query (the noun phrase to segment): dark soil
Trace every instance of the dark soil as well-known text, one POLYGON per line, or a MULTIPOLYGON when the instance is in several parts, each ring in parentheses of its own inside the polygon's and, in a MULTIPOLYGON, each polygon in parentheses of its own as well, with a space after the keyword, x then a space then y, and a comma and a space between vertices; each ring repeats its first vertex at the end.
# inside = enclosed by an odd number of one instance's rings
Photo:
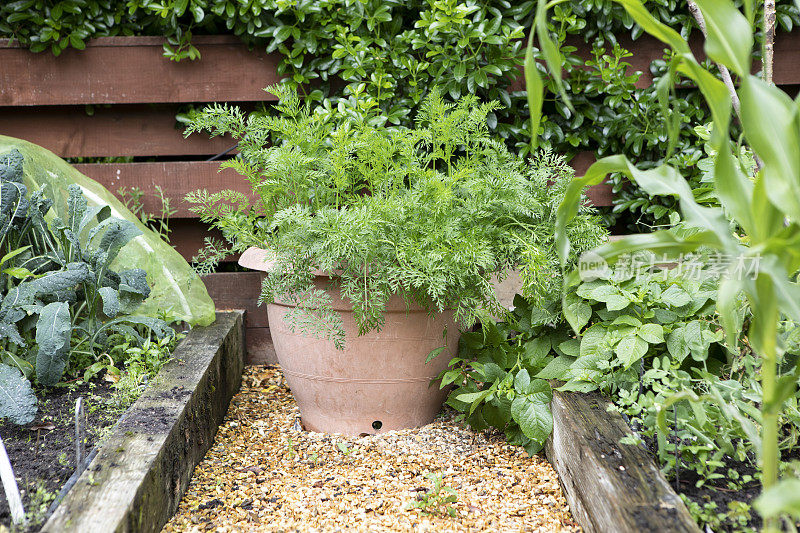
MULTIPOLYGON (((115 423, 123 411, 123 407, 110 405, 109 400, 117 393, 108 383, 99 380, 72 388, 57 387, 45 392, 39 391, 39 409, 36 419, 26 426, 19 426, 0 420, 0 434, 7 451, 22 494, 24 508, 31 518, 32 524, 41 521, 51 503, 75 470, 76 464, 74 411, 77 398, 82 397, 86 418, 85 431, 85 456, 89 454, 93 447, 102 437, 105 431, 115 423)), ((0 498, 0 524, 11 526, 11 517, 7 501, 3 492, 0 498)))
MULTIPOLYGON (((742 502, 750 505, 761 494, 761 484, 758 480, 757 470, 749 464, 735 461, 728 459, 718 471, 726 472, 730 469, 738 472, 740 480, 744 475, 750 475, 754 480, 742 486, 740 490, 729 489, 724 479, 708 481, 698 488, 697 483, 702 477, 692 470, 681 470, 678 480, 674 476, 668 480, 674 490, 702 507, 710 503, 716 504, 715 514, 720 514, 730 510, 729 503, 742 502)), ((750 529, 758 532, 762 526, 762 520, 757 511, 751 508, 749 521, 744 525, 727 522, 714 529, 715 532, 737 532, 750 529)), ((781 458, 783 462, 800 461, 800 449, 796 449, 788 453, 784 452, 781 458)), ((645 438, 645 443, 654 460, 658 465, 655 440, 645 438)))
MULTIPOLYGON (((759 481, 753 481, 744 485, 741 490, 733 490, 726 487, 723 480, 719 486, 712 483, 707 483, 698 488, 696 484, 701 478, 693 471, 683 471, 681 475, 678 492, 684 495, 701 506, 712 502, 716 504, 718 512, 726 512, 729 508, 729 503, 740 502, 750 504, 761 493, 761 485, 759 481)), ((728 467, 738 472, 740 476, 749 475, 756 477, 756 469, 747 464, 730 461, 722 470, 726 472, 728 467)), ((756 530, 761 530, 762 521, 756 510, 751 510, 750 519, 747 526, 756 530)), ((728 524, 729 527, 723 527, 722 531, 737 531, 728 524)), ((676 481, 673 477, 669 482, 676 488, 676 481)))

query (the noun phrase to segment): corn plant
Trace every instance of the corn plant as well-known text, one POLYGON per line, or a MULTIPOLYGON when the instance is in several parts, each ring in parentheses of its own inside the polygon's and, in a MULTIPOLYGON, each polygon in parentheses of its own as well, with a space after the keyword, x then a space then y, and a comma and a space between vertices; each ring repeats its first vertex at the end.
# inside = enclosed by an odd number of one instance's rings
MULTIPOLYGON (((716 305, 730 346, 735 346, 740 323, 736 318, 738 297, 744 294, 752 313, 748 331, 749 344, 759 354, 762 389, 760 432, 751 435, 759 450, 764 493, 755 506, 765 517, 766 530, 776 530, 778 515, 800 515, 800 479, 785 479, 779 483, 778 417, 787 399, 794 394, 798 379, 798 368, 786 369, 778 329, 781 316, 800 321, 800 286, 796 281, 800 263, 800 101, 794 101, 769 82, 751 74, 755 8, 753 0, 745 0, 742 13, 730 0, 696 0, 706 26, 705 52, 709 58, 738 77, 738 89, 720 80, 694 57, 687 41, 678 32, 656 20, 639 0, 616 0, 642 29, 672 48, 669 72, 658 84, 658 93, 670 137, 664 161, 668 161, 679 126, 679 116, 673 112, 674 88, 678 77, 688 78, 700 89, 711 111, 714 125, 709 143, 718 154, 711 173, 720 208, 698 205, 687 182, 676 169, 665 163, 646 172, 635 167, 624 155, 607 156, 591 166, 583 177, 573 179, 559 208, 556 235, 558 252, 564 261, 571 246, 563 228, 577 212, 581 189, 600 182, 608 173, 621 172, 650 194, 678 197, 686 231, 665 230, 634 236, 601 247, 595 251, 609 261, 645 248, 672 258, 704 247, 759 267, 751 276, 735 276, 732 268, 720 284, 716 305), (734 155, 738 150, 729 139, 735 100, 737 100, 743 141, 751 148, 759 163, 752 177, 734 155)), ((561 2, 539 0, 535 25, 528 44, 532 45, 535 31, 552 76, 560 83, 561 63, 558 49, 546 28, 547 10, 561 2)), ((529 47, 526 76, 531 104, 533 132, 538 130, 542 99, 542 83, 529 47)), ((565 283, 575 283, 578 277, 574 272, 565 283)))

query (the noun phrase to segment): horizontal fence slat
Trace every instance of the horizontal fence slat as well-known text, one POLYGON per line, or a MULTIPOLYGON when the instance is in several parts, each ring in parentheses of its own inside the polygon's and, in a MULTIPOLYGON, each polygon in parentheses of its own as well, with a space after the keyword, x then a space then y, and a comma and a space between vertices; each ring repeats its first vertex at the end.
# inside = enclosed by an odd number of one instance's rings
POLYGON ((280 80, 276 69, 282 57, 276 53, 270 54, 258 49, 250 50, 233 36, 216 36, 192 39, 202 56, 199 60, 170 61, 163 57, 163 38, 142 37, 100 38, 92 40, 84 50, 66 49, 58 58, 48 51, 36 54, 18 46, 9 44, 8 40, 0 40, 0 106, 65 105, 141 103, 171 103, 229 101, 257 101, 274 99, 261 89, 280 80))
MULTIPOLYGON (((604 182, 587 188, 586 194, 591 204, 597 207, 607 207, 613 205, 613 199, 614 197, 611 183, 604 182)), ((580 176, 584 175, 586 171, 596 160, 594 153, 589 151, 583 151, 575 155, 569 164, 575 171, 576 176, 580 176)))
POLYGON ((160 186, 165 196, 170 199, 172 208, 177 210, 173 218, 197 218, 196 214, 189 211, 190 204, 184 200, 184 196, 189 192, 199 189, 206 189, 212 192, 230 189, 245 193, 253 200, 250 183, 232 169, 219 170, 220 165, 218 161, 204 162, 194 162, 180 161, 176 162, 133 163, 99 163, 74 165, 80 172, 97 181, 115 193, 122 187, 141 189, 144 194, 141 200, 144 210, 149 213, 159 214, 161 209, 161 202, 155 189, 156 185, 160 186))
MULTIPOLYGON (((183 200, 186 193, 199 189, 206 189, 213 192, 228 189, 239 191, 254 199, 248 182, 232 169, 225 169, 218 173, 219 162, 162 162, 156 163, 83 164, 75 165, 76 169, 99 182, 115 194, 122 187, 138 187, 143 193, 141 200, 144 211, 156 215, 160 213, 161 202, 156 193, 155 186, 160 185, 166 197, 170 199, 171 208, 178 210, 169 222, 171 229, 170 242, 188 261, 203 247, 205 237, 222 238, 217 230, 211 231, 197 219, 197 215, 188 210, 189 204, 183 200)), ((594 206, 610 206, 613 197, 610 184, 603 183, 587 189, 587 195, 594 206)), ((580 175, 594 159, 590 151, 577 154, 572 163, 580 175)), ((232 256, 227 261, 235 261, 238 257, 232 256)))
POLYGON ((107 108, 95 107, 93 116, 88 115, 84 107, 17 107, 0 111, 0 134, 23 139, 47 148, 61 157, 191 156, 208 156, 217 154, 229 149, 234 142, 229 136, 209 138, 206 134, 198 133, 184 139, 181 128, 177 130, 175 117, 177 108, 173 106, 139 106, 124 105, 107 108))
MULTIPOLYGON (((669 47, 660 41, 648 35, 644 35, 633 41, 629 35, 625 34, 618 37, 618 41, 621 47, 631 52, 632 56, 621 59, 631 65, 627 70, 628 76, 639 70, 642 74, 636 84, 636 88, 646 88, 652 84, 653 78, 650 68, 651 62, 663 58, 665 52, 669 47)), ((793 85, 800 84, 800 31, 780 32, 776 34, 774 46, 774 65, 773 80, 776 85, 793 85)), ((592 48, 591 44, 583 42, 583 38, 573 37, 568 37, 566 44, 577 48, 576 54, 585 60, 593 59, 592 48)), ((694 33, 689 40, 690 47, 698 61, 703 62, 706 58, 704 50, 703 39, 700 34, 694 33)), ((760 71, 761 64, 759 59, 754 59, 752 69, 754 74, 760 71)), ((517 82, 519 88, 524 90, 524 83, 520 78, 517 82)), ((606 43, 606 54, 614 47, 610 43, 606 43)))
MULTIPOLYGON (((224 241, 221 234, 218 230, 210 230, 208 227, 197 220, 185 219, 174 219, 169 222, 171 232, 169 235, 170 243, 187 261, 191 261, 204 246, 204 240, 208 237, 224 241)), ((238 255, 227 258, 225 262, 236 262, 238 259, 238 255)))
POLYGON ((203 281, 209 293, 218 309, 242 309, 246 310, 245 321, 245 326, 249 328, 268 328, 269 324, 266 311, 266 306, 259 306, 258 301, 261 291, 263 273, 250 271, 248 272, 227 272, 210 274, 202 277, 203 281))
MULTIPOLYGON (((633 41, 628 34, 618 36, 618 41, 621 47, 631 52, 632 56, 623 58, 622 62, 628 63, 627 76, 637 71, 642 73, 635 86, 640 89, 648 87, 652 84, 653 77, 650 71, 650 66, 653 61, 663 58, 668 46, 649 35, 644 35, 633 41)), ((567 45, 571 45, 577 48, 576 54, 585 60, 594 59, 592 52, 592 44, 583 42, 582 38, 573 37, 567 40, 567 45)), ((703 50, 703 42, 699 35, 692 35, 689 42, 691 49, 700 62, 706 58, 703 50)), ((606 55, 613 47, 612 43, 606 43, 606 55)))
MULTIPOLYGON (((183 199, 186 193, 199 189, 206 189, 213 192, 229 189, 244 193, 253 201, 256 197, 252 194, 250 183, 232 169, 219 170, 220 163, 216 161, 206 162, 178 162, 133 163, 95 163, 74 165, 80 172, 99 182, 115 194, 121 187, 138 188, 144 193, 141 199, 144 210, 149 213, 160 213, 161 203, 155 188, 159 184, 165 196, 170 199, 171 208, 178 210, 172 218, 194 218, 198 216, 189 210, 190 204, 183 199)), ((612 205, 611 185, 604 183, 587 189, 587 194, 593 205, 598 206, 612 205)), ((595 159, 590 152, 581 152, 570 162, 580 176, 595 159)))
MULTIPOLYGON (((192 39, 203 57, 198 61, 169 62, 162 54, 163 39, 158 37, 121 37, 99 38, 92 40, 83 51, 67 49, 58 58, 47 52, 35 54, 4 39, 0 41, 0 106, 49 105, 75 105, 109 103, 203 102, 216 101, 258 101, 272 98, 262 91, 263 87, 281 80, 276 68, 282 57, 277 53, 268 54, 257 48, 250 50, 233 36, 203 36, 192 39)), ((779 85, 800 83, 800 31, 776 34, 774 80, 779 85)), ((652 61, 663 56, 665 45, 649 36, 643 36, 634 41, 626 35, 619 37, 620 45, 634 54, 623 60, 631 64, 630 70, 644 73, 636 85, 644 88, 653 81, 648 67, 652 61)), ((577 38, 570 38, 566 44, 578 47, 578 55, 587 59, 592 57, 590 45, 577 38)), ((689 42, 699 60, 703 60, 702 39, 693 35, 689 42)), ((519 77, 513 88, 520 89, 522 81, 519 77)), ((753 71, 761 68, 756 60, 753 71)))

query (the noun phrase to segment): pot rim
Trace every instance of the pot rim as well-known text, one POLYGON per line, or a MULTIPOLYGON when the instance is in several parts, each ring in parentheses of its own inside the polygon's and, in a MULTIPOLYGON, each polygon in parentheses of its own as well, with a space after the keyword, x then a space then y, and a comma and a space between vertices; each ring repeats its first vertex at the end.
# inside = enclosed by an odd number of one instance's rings
MULTIPOLYGON (((241 266, 253 270, 271 273, 277 261, 273 252, 263 248, 253 246, 244 251, 240 256, 238 263, 241 266)), ((331 272, 327 272, 317 269, 312 269, 311 272, 314 276, 329 277, 333 277, 341 274, 341 271, 335 270, 331 272)))
MULTIPOLYGON (((244 251, 240 256, 238 263, 241 266, 252 270, 261 271, 269 274, 277 261, 273 252, 269 250, 253 246, 244 251)), ((447 308, 442 311, 435 308, 431 310, 414 302, 408 300, 400 294, 396 293, 394 294, 401 298, 406 306, 406 310, 410 311, 413 306, 435 314, 446 312, 454 312, 456 308, 447 308)), ((311 269, 311 274, 316 277, 321 277, 333 279, 342 274, 342 270, 335 270, 331 272, 327 272, 319 269, 311 269)), ((273 302, 269 302, 270 305, 288 306, 293 306, 293 304, 287 304, 279 300, 273 302)), ((336 309, 337 313, 347 308, 336 309)))

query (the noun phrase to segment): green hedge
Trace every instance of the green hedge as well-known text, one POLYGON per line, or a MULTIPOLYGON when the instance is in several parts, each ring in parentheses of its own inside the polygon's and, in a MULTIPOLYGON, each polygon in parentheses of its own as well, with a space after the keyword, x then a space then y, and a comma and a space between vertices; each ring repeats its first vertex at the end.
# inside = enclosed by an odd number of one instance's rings
MULTIPOLYGON (((111 0, 19 0, 0 7, 0 35, 14 37, 35 51, 50 50, 57 54, 67 47, 83 48, 91 37, 114 35, 165 35, 165 56, 174 60, 197 58, 198 52, 191 44, 191 34, 233 33, 250 45, 280 52, 284 58, 279 68, 293 83, 315 88, 305 95, 322 108, 369 116, 376 121, 388 120, 391 124, 408 124, 429 88, 439 84, 454 100, 469 92, 504 103, 505 109, 490 117, 490 127, 520 152, 527 152, 529 137, 526 102, 518 80, 525 34, 532 17, 535 2, 431 0, 129 0, 124 3, 111 0)), ((563 44, 570 34, 594 45, 594 58, 586 63, 576 55, 574 47, 561 46, 567 58, 567 86, 576 111, 571 113, 550 91, 541 132, 546 144, 558 152, 569 154, 589 150, 601 155, 622 152, 646 167, 661 158, 666 135, 653 89, 635 89, 636 76, 624 73, 628 52, 617 45, 615 36, 627 33, 636 38, 642 33, 620 6, 608 0, 573 1, 556 6, 550 28, 563 44)), ((674 203, 671 199, 652 198, 620 179, 615 177, 616 205, 608 223, 624 222, 633 230, 667 222, 674 203)), ((695 164, 702 156, 701 142, 692 129, 711 120, 695 89, 682 89, 679 110, 684 120, 676 162, 696 185, 700 174, 695 164)), ((694 24, 682 1, 652 0, 646 6, 666 23, 688 33, 694 24)), ((792 0, 778 0, 778 22, 783 30, 790 30, 800 19, 792 0)), ((656 75, 664 64, 658 61, 651 67, 656 75)))

